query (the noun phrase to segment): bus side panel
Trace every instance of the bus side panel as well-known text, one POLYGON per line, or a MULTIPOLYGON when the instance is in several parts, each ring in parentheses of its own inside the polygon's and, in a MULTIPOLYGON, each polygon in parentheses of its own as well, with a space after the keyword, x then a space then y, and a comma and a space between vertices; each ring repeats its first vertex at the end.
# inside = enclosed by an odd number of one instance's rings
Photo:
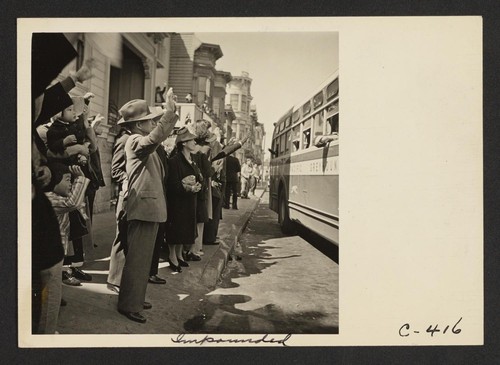
POLYGON ((339 227, 338 210, 339 202, 338 195, 339 177, 337 176, 322 177, 314 176, 299 176, 300 184, 314 188, 317 192, 313 194, 308 190, 300 195, 298 194, 290 197, 289 206, 289 210, 290 218, 332 242, 338 245, 338 235, 339 227))
POLYGON ((313 149, 308 153, 292 156, 292 161, 289 192, 289 217, 338 245, 339 211, 339 186, 338 145, 317 149, 313 149))

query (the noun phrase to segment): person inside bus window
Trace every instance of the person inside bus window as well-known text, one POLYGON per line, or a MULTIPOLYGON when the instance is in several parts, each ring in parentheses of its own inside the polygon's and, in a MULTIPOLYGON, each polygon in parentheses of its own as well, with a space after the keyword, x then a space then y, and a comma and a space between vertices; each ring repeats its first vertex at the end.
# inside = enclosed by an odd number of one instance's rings
POLYGON ((311 133, 310 129, 308 129, 303 132, 303 148, 305 149, 309 148, 310 144, 311 137, 311 133))
POLYGON ((335 132, 339 133, 338 132, 338 115, 336 115, 329 118, 327 119, 326 128, 326 135, 329 135, 335 132))

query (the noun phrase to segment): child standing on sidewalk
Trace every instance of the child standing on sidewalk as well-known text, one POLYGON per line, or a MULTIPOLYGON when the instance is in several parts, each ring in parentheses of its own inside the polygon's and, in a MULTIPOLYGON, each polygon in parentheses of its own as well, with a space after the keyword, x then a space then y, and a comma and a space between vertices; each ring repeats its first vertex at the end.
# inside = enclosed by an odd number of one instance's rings
MULTIPOLYGON (((45 190, 49 190, 45 194, 49 200, 56 214, 59 225, 61 238, 65 254, 66 256, 68 252, 69 222, 69 212, 83 207, 83 202, 85 195, 85 190, 89 182, 78 165, 69 167, 63 164, 55 162, 50 164, 49 168, 51 172, 51 181, 45 190), (75 178, 72 184, 71 180, 72 174, 75 178)), ((42 305, 39 332, 44 333, 55 333, 60 303, 61 303, 61 281, 60 277, 63 263, 61 261, 52 267, 41 272, 42 290, 42 305)))

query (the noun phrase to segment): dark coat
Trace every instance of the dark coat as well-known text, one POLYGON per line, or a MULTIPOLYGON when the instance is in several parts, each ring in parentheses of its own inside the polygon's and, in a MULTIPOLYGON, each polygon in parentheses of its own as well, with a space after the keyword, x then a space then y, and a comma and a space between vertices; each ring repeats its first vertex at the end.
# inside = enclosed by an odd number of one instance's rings
POLYGON ((241 170, 241 166, 239 161, 236 157, 232 156, 227 156, 226 159, 227 159, 226 170, 226 182, 237 182, 239 181, 238 174, 241 170))
POLYGON ((201 190, 197 194, 197 223, 204 223, 208 222, 209 218, 208 206, 208 202, 210 191, 210 178, 214 175, 215 171, 210 162, 207 155, 201 152, 196 153, 191 155, 193 160, 199 168, 204 179, 201 182, 202 186, 201 190))
POLYGON ((86 136, 86 132, 83 120, 79 119, 72 123, 65 123, 57 119, 49 128, 47 132, 47 143, 48 149, 55 153, 61 154, 65 152, 65 147, 63 143, 64 138, 70 135, 75 135, 78 144, 83 144, 86 136))
MULTIPOLYGON (((52 152, 60 154, 64 153, 65 149, 63 142, 64 138, 71 134, 75 135, 78 144, 83 144, 86 139, 86 130, 84 120, 81 115, 78 120, 72 123, 68 124, 56 119, 53 124, 48 128, 47 135, 47 143, 48 147, 52 152)), ((99 187, 105 186, 105 184, 102 172, 99 149, 90 153, 88 165, 82 166, 82 169, 86 177, 90 179, 91 182, 89 188, 93 190, 98 190, 99 187)), ((78 155, 59 160, 62 162, 69 165, 74 165, 78 164, 78 155)))
POLYGON ((197 222, 196 218, 197 202, 197 193, 187 192, 182 185, 182 179, 190 175, 196 176, 196 181, 201 183, 202 179, 201 172, 195 163, 190 164, 181 152, 179 152, 168 160, 167 198, 167 230, 166 239, 169 244, 181 244, 188 245, 193 244, 197 236, 197 222))
POLYGON ((125 150, 125 144, 131 133, 125 130, 122 135, 117 139, 113 147, 112 151, 111 174, 112 180, 120 185, 120 190, 122 190, 122 184, 125 183, 123 187, 126 191, 127 187, 126 163, 125 150))

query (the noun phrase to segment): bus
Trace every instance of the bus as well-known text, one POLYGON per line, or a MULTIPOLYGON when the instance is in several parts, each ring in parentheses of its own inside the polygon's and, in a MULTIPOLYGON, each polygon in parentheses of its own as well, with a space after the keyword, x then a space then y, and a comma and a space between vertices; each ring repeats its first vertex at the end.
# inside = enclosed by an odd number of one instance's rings
POLYGON ((278 213, 278 221, 283 232, 289 234, 294 232, 297 224, 304 226, 338 246, 339 242, 339 124, 339 83, 337 70, 311 95, 300 103, 292 107, 275 123, 271 148, 269 194, 269 208, 278 213))

